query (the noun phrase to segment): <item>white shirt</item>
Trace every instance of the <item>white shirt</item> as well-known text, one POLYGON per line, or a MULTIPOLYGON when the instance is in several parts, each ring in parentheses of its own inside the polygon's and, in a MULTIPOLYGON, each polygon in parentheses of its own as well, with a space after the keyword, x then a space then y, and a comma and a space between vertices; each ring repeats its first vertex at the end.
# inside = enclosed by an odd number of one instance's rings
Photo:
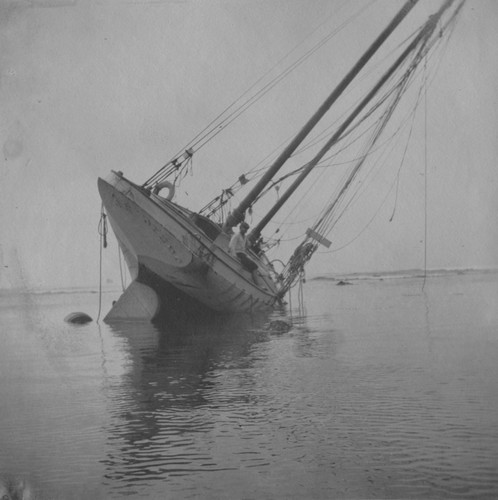
POLYGON ((240 233, 235 233, 232 237, 229 244, 229 251, 234 257, 238 253, 246 253, 246 237, 240 233))

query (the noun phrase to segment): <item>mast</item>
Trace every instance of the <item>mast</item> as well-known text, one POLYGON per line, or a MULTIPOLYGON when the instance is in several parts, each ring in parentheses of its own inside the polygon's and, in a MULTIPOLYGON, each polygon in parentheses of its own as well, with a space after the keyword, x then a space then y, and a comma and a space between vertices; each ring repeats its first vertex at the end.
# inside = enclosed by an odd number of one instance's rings
POLYGON ((341 135, 399 67, 410 53, 412 52, 423 39, 428 39, 432 34, 437 25, 437 23, 445 10, 450 7, 454 0, 446 0, 437 13, 431 16, 423 28, 417 36, 396 60, 362 101, 358 105, 327 142, 310 162, 306 166, 301 173, 280 197, 274 205, 253 229, 248 236, 248 240, 252 242, 256 241, 262 230, 317 164, 336 142, 340 139, 341 135))
POLYGON ((384 42, 412 9, 419 0, 407 0, 403 6, 393 19, 372 44, 324 102, 320 107, 269 168, 254 187, 228 217, 224 226, 224 230, 228 230, 243 220, 245 213, 268 183, 307 136, 342 93, 384 42))

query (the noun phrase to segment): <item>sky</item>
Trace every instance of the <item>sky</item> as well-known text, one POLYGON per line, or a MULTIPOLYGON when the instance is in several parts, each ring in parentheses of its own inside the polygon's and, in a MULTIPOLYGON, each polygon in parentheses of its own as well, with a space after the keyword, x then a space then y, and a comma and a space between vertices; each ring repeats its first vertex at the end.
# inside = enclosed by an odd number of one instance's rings
MULTIPOLYGON (((194 157, 194 175, 187 177, 177 191, 176 201, 197 210, 296 132, 403 4, 396 0, 213 0, 209 1, 113 0, 0 0, 0 130, 2 145, 0 193, 0 288, 45 289, 97 285, 100 278, 100 240, 98 229, 101 205, 96 183, 111 170, 120 170, 140 185, 196 135, 208 123, 297 47, 301 50, 361 11, 324 49, 283 82, 272 95, 266 96, 194 157)), ((407 269, 498 269, 498 166, 498 85, 498 3, 493 0, 468 0, 427 94, 426 112, 420 115, 395 194, 386 190, 393 182, 378 175, 369 195, 357 202, 330 237, 333 251, 318 253, 308 267, 308 275, 395 271, 407 269)), ((118 284, 120 277, 117 243, 110 234, 108 248, 101 253, 104 282, 118 284)), ((439 3, 421 0, 407 22, 401 25, 392 45, 406 37, 439 3)), ((321 201, 317 181, 297 211, 302 215, 321 201)), ((291 242, 282 245, 282 260, 287 260, 291 242)), ((257 222, 257 207, 250 222, 257 222)))

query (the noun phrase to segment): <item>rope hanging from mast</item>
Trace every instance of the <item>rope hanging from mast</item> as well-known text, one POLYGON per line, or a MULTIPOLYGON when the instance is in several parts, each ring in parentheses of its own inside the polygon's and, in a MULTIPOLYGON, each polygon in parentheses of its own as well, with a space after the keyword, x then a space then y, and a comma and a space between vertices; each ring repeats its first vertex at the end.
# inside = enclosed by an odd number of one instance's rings
MULTIPOLYGON (((251 93, 271 72, 310 37, 316 29, 279 60, 276 64, 253 84, 240 96, 220 113, 168 162, 148 179, 142 186, 150 189, 155 183, 160 182, 174 174, 176 181, 184 176, 183 172, 187 170, 193 154, 198 151, 213 139, 229 125, 269 92, 284 79, 306 61, 323 46, 327 43, 375 2, 373 1, 367 6, 361 8, 339 26, 322 38, 303 54, 280 72, 267 83, 253 93, 251 93)), ((327 18, 322 25, 329 20, 327 18)))
MULTIPOLYGON (((416 4, 419 0, 408 0, 392 20, 369 47, 327 98, 283 151, 250 192, 239 204, 232 212, 225 223, 224 228, 227 231, 244 219, 245 212, 254 202, 256 198, 299 146, 342 94, 377 51, 380 47, 416 4)), ((259 235, 253 230, 249 238, 255 241, 258 239, 259 235)))
MULTIPOLYGON (((318 243, 329 233, 333 225, 334 216, 337 223, 338 217, 336 213, 339 202, 341 201, 363 165, 370 151, 379 139, 402 96, 406 90, 420 62, 426 58, 429 51, 442 35, 443 27, 439 32, 437 38, 433 37, 439 17, 434 14, 429 20, 419 35, 410 46, 419 46, 407 68, 403 73, 394 87, 395 92, 388 92, 390 103, 378 121, 365 152, 353 168, 338 194, 328 206, 313 226, 308 230, 307 235, 303 241, 298 247, 290 259, 282 274, 283 278, 282 295, 289 289, 300 275, 304 267, 318 247, 318 243)), ((462 6, 463 0, 444 27, 453 22, 462 6)), ((439 15, 450 5, 452 0, 448 0, 439 11, 439 15)), ((341 213, 343 213, 352 200, 351 199, 341 213)), ((425 77, 424 83, 428 82, 425 77)), ((406 55, 410 52, 405 51, 406 55)))

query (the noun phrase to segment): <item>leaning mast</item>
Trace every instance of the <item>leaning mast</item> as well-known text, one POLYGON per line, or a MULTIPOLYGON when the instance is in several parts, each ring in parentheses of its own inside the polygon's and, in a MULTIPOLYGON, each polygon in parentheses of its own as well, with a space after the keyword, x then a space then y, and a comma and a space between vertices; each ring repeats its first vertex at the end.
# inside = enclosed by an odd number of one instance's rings
POLYGON ((419 0, 407 0, 401 9, 353 67, 295 137, 282 152, 254 187, 228 217, 224 225, 224 230, 228 231, 234 226, 244 220, 245 212, 253 203, 273 177, 288 159, 339 97, 384 42, 412 9, 419 0))
POLYGON ((248 237, 251 242, 256 241, 264 227, 270 222, 273 217, 323 157, 340 138, 349 126, 365 107, 373 98, 400 66, 412 51, 423 41, 427 41, 432 35, 443 13, 450 7, 454 0, 446 0, 437 13, 431 15, 420 32, 391 66, 372 89, 358 105, 332 136, 309 163, 305 166, 303 170, 295 180, 279 198, 278 200, 253 229, 248 237))

